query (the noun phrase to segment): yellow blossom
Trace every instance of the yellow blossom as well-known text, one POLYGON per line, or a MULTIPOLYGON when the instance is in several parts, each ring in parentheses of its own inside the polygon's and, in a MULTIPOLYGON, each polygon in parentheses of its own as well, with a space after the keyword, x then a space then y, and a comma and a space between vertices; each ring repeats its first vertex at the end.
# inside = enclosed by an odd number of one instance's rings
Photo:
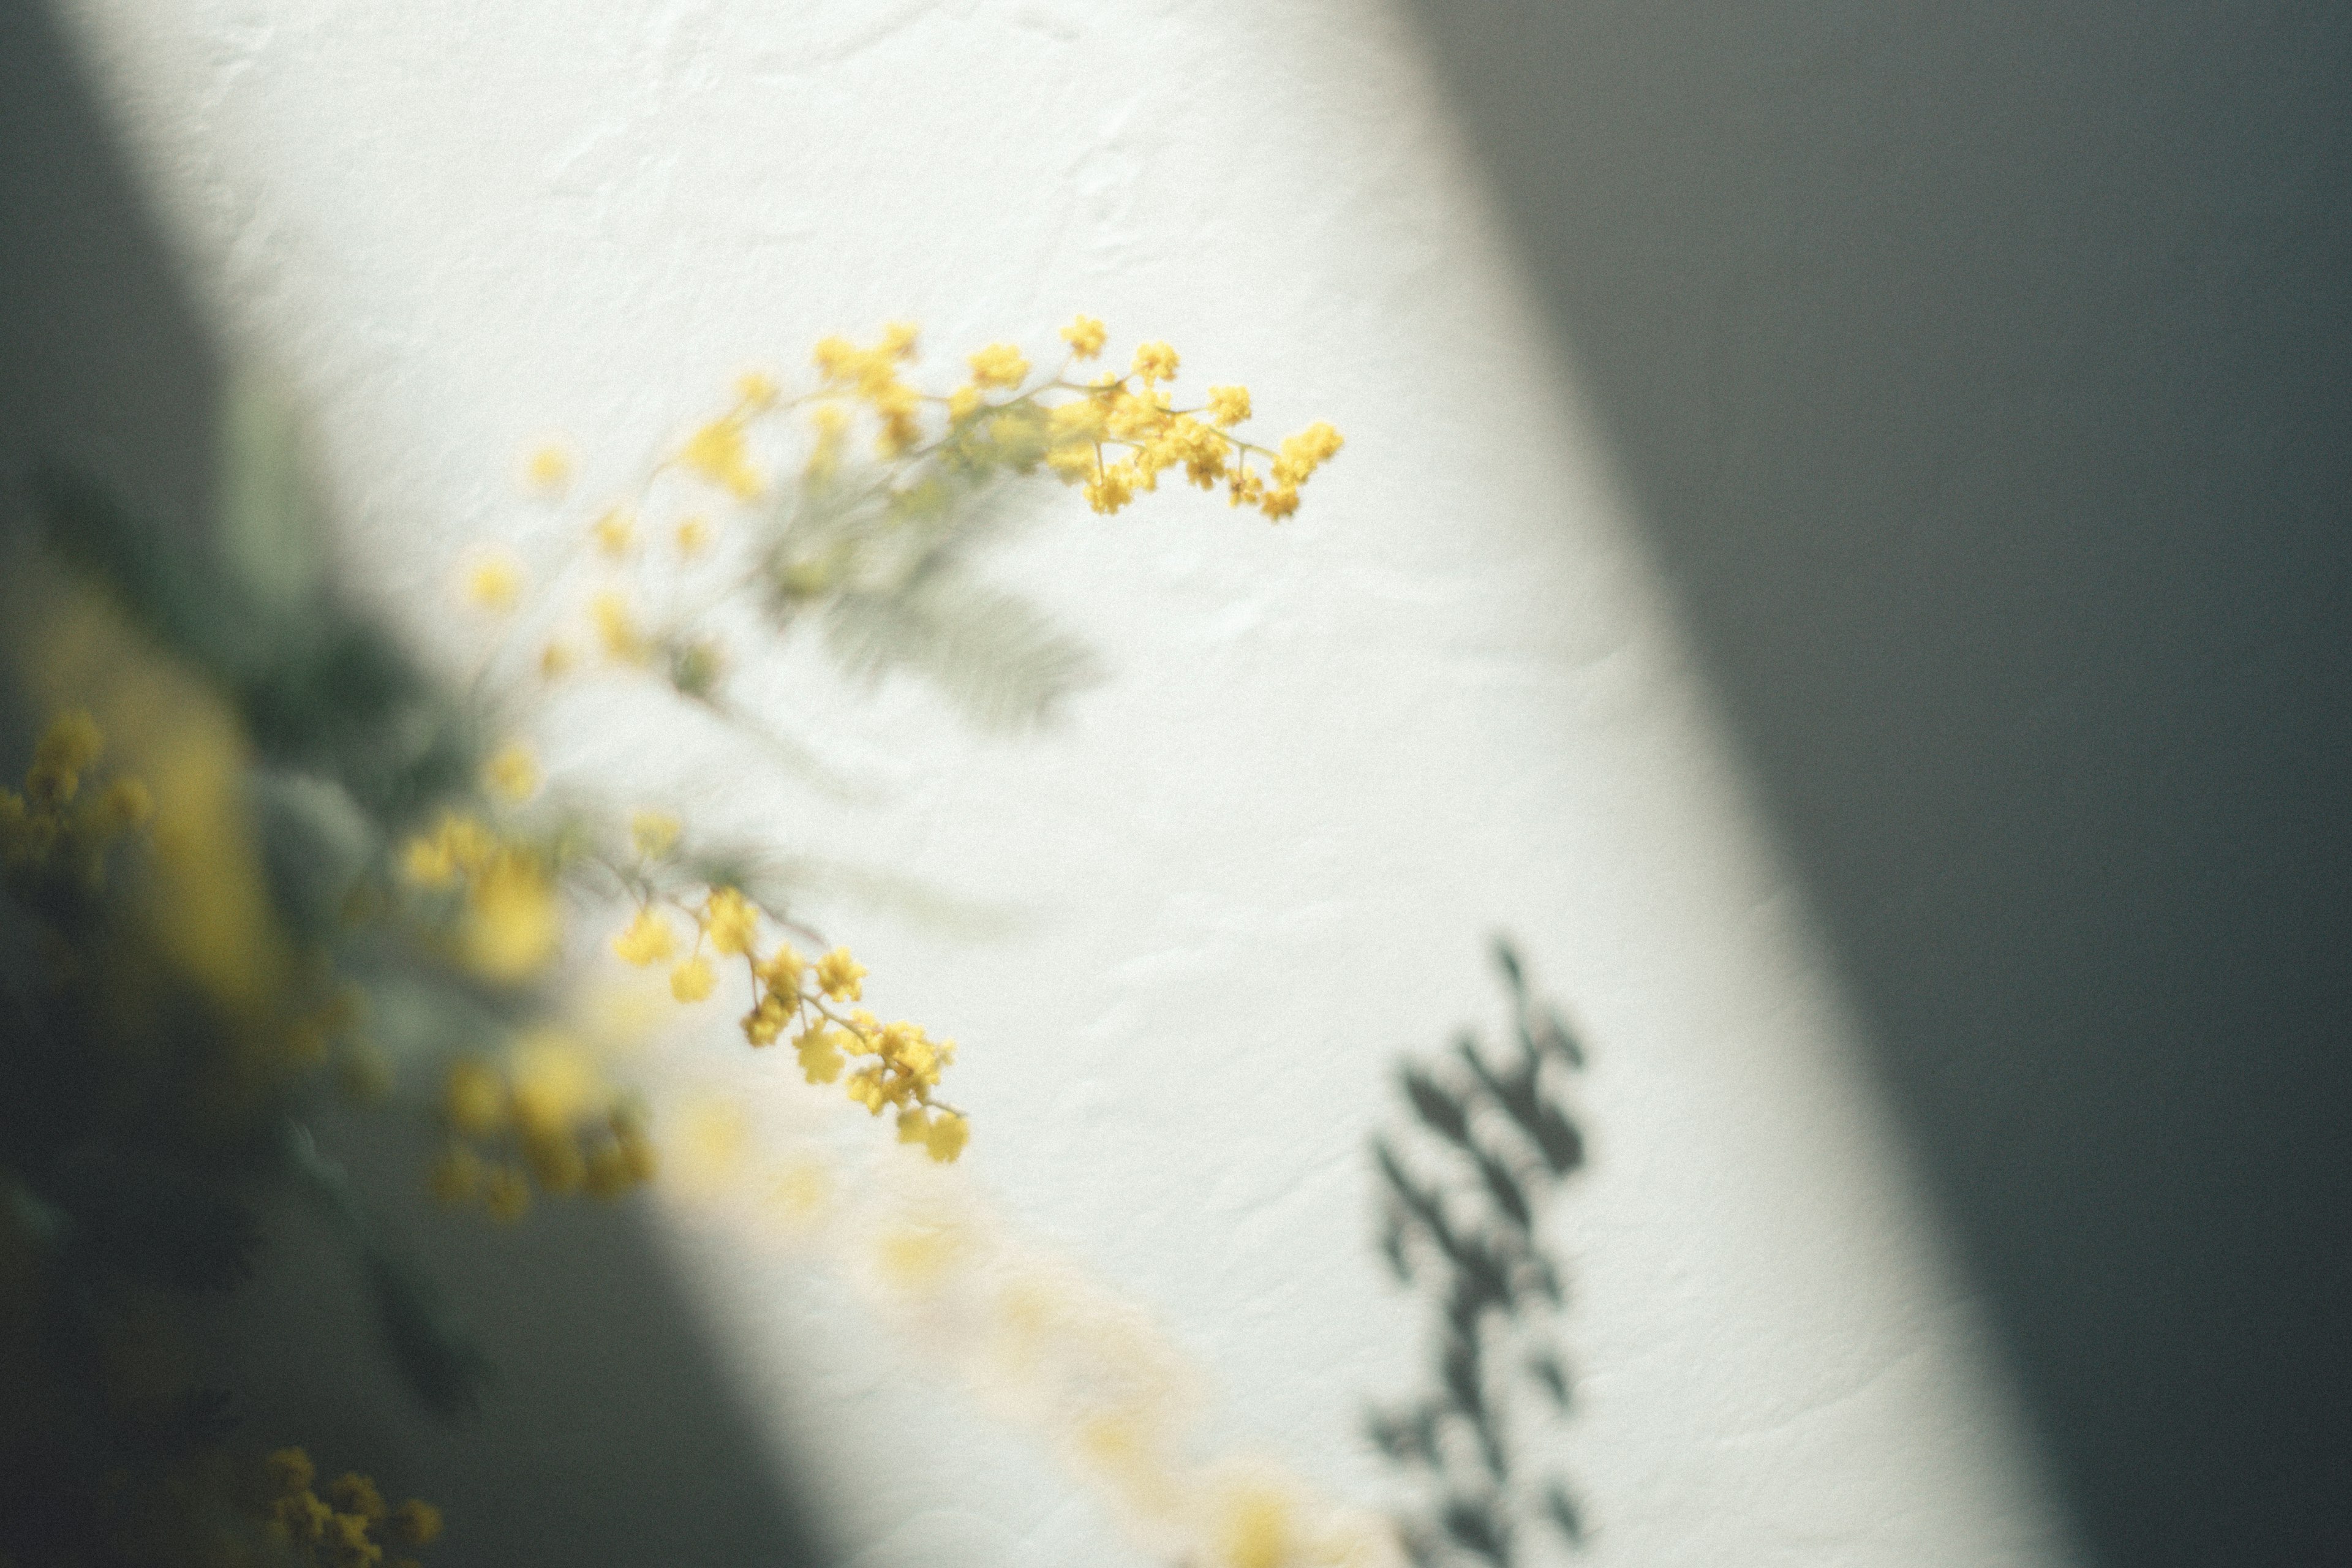
POLYGON ((34 758, 26 776, 26 796, 36 805, 61 805, 71 801, 79 790, 80 773, 93 763, 103 750, 103 734, 89 712, 77 710, 62 714, 51 721, 37 744, 34 758))
POLYGON ((677 816, 667 812, 642 808, 633 813, 629 823, 633 847, 641 858, 657 859, 667 855, 676 845, 682 830, 682 824, 677 816))
POLYGON ((738 377, 735 385, 738 396, 747 407, 755 410, 763 410, 773 405, 779 398, 779 388, 773 379, 762 372, 754 370, 744 373, 738 377))
POLYGON ((900 321, 886 324, 880 341, 880 352, 897 360, 911 361, 917 353, 920 330, 915 322, 900 321))
POLYGON ((844 1065, 843 1046, 851 1042, 843 1031, 814 1026, 796 1039, 794 1047, 808 1083, 818 1084, 833 1082, 840 1074, 844 1065))
POLYGON ((986 346, 969 357, 974 386, 1009 388, 1017 387, 1029 373, 1029 363, 1016 345, 1000 342, 986 346))
POLYGON ((882 1068, 868 1066, 852 1074, 845 1083, 845 1090, 850 1099, 867 1107, 870 1114, 878 1115, 890 1098, 885 1084, 885 1075, 882 1068))
POLYGON ((438 1508, 421 1500, 410 1499, 392 1511, 386 1526, 389 1536, 397 1544, 420 1547, 431 1544, 442 1532, 444 1526, 443 1515, 438 1508))
POLYGON ((348 1472, 330 1488, 329 1495, 339 1512, 357 1517, 370 1525, 383 1521, 391 1510, 372 1479, 355 1472, 348 1472))
POLYGON ((1047 416, 1047 434, 1049 441, 1055 444, 1082 444, 1088 447, 1103 438, 1107 426, 1107 410, 1101 403, 1090 397, 1056 405, 1047 416))
POLYGON ((725 955, 750 954, 757 937, 758 909, 738 889, 723 887, 711 889, 703 915, 704 929, 715 951, 725 955))
POLYGON ((1265 491, 1259 504, 1261 511, 1271 520, 1277 521, 1296 513, 1299 501, 1298 492, 1296 485, 1281 485, 1265 491))
POLYGON ((674 535, 675 545, 681 557, 691 559, 701 553, 709 544, 710 531, 708 523, 700 517, 689 517, 677 523, 674 535))
POLYGON ((968 1121, 963 1116, 951 1111, 941 1110, 935 1113, 924 1136, 925 1150, 935 1162, 953 1163, 968 1144, 970 1132, 968 1121))
POLYGON ((856 963, 845 947, 837 947, 820 959, 816 966, 816 983, 826 996, 835 1001, 856 1000, 862 998, 862 980, 867 973, 865 967, 856 963))
POLYGON ((758 966, 759 978, 773 995, 787 998, 798 998, 805 965, 803 960, 789 942, 781 942, 771 957, 758 966))
POLYGON ((649 651, 647 642, 637 626, 625 596, 616 590, 604 590, 591 600, 590 611, 599 639, 607 656, 617 661, 643 663, 649 651))
POLYGON ((684 960, 672 969, 669 984, 673 996, 680 1003, 697 1003, 708 997, 716 986, 715 973, 709 961, 698 955, 684 960))
POLYGON ((561 937, 561 914, 546 868, 530 852, 509 848, 496 855, 470 882, 462 940, 464 954, 477 972, 492 980, 516 982, 538 971, 553 954, 561 937))
POLYGON ((536 448, 527 459, 524 477, 528 488, 543 495, 552 496, 560 494, 567 485, 573 468, 573 462, 570 452, 560 442, 548 442, 536 448))
POLYGON ((1085 488, 1084 494, 1088 503, 1097 512, 1108 515, 1115 513, 1130 501, 1134 492, 1136 475, 1132 468, 1123 463, 1108 466, 1085 488))
POLYGON ((539 769, 530 752, 520 744, 509 744, 493 755, 484 766, 485 783, 492 794, 509 802, 518 803, 527 800, 537 792, 540 783, 539 769))
POLYGON ((1285 438, 1280 447, 1285 458, 1306 464, 1309 470, 1329 461, 1344 447, 1344 438, 1337 429, 1327 422, 1317 421, 1297 434, 1285 438))
POLYGON ((661 915, 649 907, 640 909, 628 927, 613 940, 612 946, 614 952, 625 961, 640 968, 671 958, 675 951, 675 933, 661 915))
POLYGON ((679 451, 678 460, 706 479, 725 489, 740 501, 756 497, 764 487, 764 479, 751 464, 740 418, 730 415, 703 426, 692 435, 679 451))
POLYGON ((1283 1568, 1291 1559, 1297 1538, 1290 1502, 1283 1494, 1261 1484, 1236 1485, 1221 1501, 1218 1559, 1224 1568, 1283 1568))
POLYGON ((457 874, 457 863, 446 837, 420 836, 411 838, 403 848, 401 869, 402 878, 411 884, 427 888, 446 887, 455 880, 457 874))
POLYGON ((471 566, 465 582, 465 597, 476 606, 499 616, 512 611, 520 600, 524 579, 520 563, 510 554, 498 552, 482 557, 471 566))
POLYGON ((264 1475, 277 1496, 291 1496, 309 1490, 315 1479, 315 1468, 306 1451, 299 1447, 287 1447, 272 1451, 264 1461, 264 1475))
POLYGON ((555 680, 569 673, 575 662, 575 655, 569 645, 560 640, 550 640, 541 649, 539 661, 539 671, 542 679, 555 680))
POLYGON ((272 1510, 277 1521, 293 1539, 305 1544, 315 1545, 324 1541, 335 1516, 331 1507, 305 1489, 278 1499, 272 1510))
POLYGON ((1061 337, 1070 346, 1073 355, 1079 360, 1091 360, 1100 353, 1107 341, 1107 330, 1104 323, 1098 319, 1081 314, 1075 317, 1071 323, 1061 330, 1061 337))
POLYGON ((982 395, 975 385, 964 385, 957 388, 949 395, 948 411, 950 421, 961 424, 981 411, 983 405, 982 395))
POLYGON ((1132 373, 1142 380, 1147 386, 1158 382, 1176 379, 1180 357, 1172 347, 1162 340, 1139 344, 1132 363, 1132 373))
POLYGON ((1208 409, 1215 424, 1223 428, 1248 420, 1251 415, 1251 401, 1247 387, 1236 385, 1210 387, 1208 394, 1208 409))
POLYGON ((617 507, 607 510, 592 526, 592 535, 600 552, 609 557, 616 558, 625 555, 634 542, 635 530, 634 518, 626 509, 617 507))
POLYGON ((557 1030, 536 1029, 517 1043, 510 1061, 509 1090, 515 1121, 529 1133, 543 1139, 563 1131, 595 1107, 605 1092, 592 1058, 581 1043, 557 1030))
POLYGON ((755 1047, 763 1047, 772 1044, 779 1038, 793 1015, 793 1008, 772 993, 762 997, 759 1003, 740 1023, 748 1042, 755 1047))

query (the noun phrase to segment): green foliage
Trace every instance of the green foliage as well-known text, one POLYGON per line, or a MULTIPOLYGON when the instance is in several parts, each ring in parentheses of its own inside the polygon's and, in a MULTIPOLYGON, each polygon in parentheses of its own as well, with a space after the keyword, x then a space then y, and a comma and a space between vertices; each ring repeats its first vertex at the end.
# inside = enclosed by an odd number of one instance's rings
POLYGON ((847 676, 870 687, 900 671, 926 679, 978 729, 1012 733, 1044 723, 1071 696, 1099 678, 1092 652, 1025 601, 984 581, 975 569, 978 556, 1007 535, 1014 520, 1002 475, 949 465, 911 489, 895 491, 814 479, 800 488, 781 510, 779 530, 763 565, 770 611, 782 626, 810 618, 821 626, 824 649, 847 676))
POLYGON ((1474 1561, 1511 1568, 1528 1554, 1530 1527, 1540 1526, 1569 1545, 1581 1544, 1585 1526, 1570 1493, 1559 1479, 1528 1477, 1519 1457, 1523 1394, 1532 1390, 1550 1420, 1569 1411, 1572 1389, 1555 1342, 1563 1283, 1545 1231, 1549 1198, 1585 1159, 1581 1132, 1558 1096, 1564 1075, 1581 1069, 1584 1054, 1555 1014, 1529 994, 1522 964, 1507 942, 1497 941, 1494 953, 1512 1005, 1512 1046, 1497 1061, 1469 1034, 1445 1059, 1404 1064, 1398 1081, 1420 1134, 1375 1137, 1371 1153, 1381 1188, 1381 1249, 1397 1280, 1430 1302, 1434 1321, 1431 1386, 1403 1404, 1371 1410, 1366 1430, 1383 1455, 1409 1479, 1419 1500, 1400 1515, 1401 1534, 1416 1563, 1430 1568, 1474 1561))

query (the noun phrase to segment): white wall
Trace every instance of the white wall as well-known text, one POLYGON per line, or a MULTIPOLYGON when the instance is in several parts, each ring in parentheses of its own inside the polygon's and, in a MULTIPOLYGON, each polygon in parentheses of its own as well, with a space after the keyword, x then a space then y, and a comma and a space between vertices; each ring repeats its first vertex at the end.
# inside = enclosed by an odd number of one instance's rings
MULTIPOLYGON (((363 575, 419 626, 447 629, 447 563, 471 540, 538 541, 575 524, 516 499, 517 453, 557 428, 583 454, 583 493, 627 476, 748 363, 793 371, 816 335, 915 317, 940 362, 1004 334, 1043 349, 1074 309, 1184 351, 1187 382, 1247 380, 1271 428, 1329 417, 1350 445, 1280 530, 1185 492, 1104 521, 1058 494, 1059 516, 1004 564, 1097 641, 1115 672, 1059 731, 1018 746, 973 742, 919 692, 856 703, 802 657, 761 672, 893 798, 867 811, 825 804, 703 733, 653 763, 574 707, 550 755, 1026 915, 985 943, 850 905, 823 913, 871 966, 876 997, 964 1041, 957 1089, 978 1131, 961 1171, 1032 1236, 1141 1302, 1217 1390, 1208 1442, 1275 1453, 1330 1490, 1376 1502, 1385 1479, 1356 1436, 1361 1399, 1411 1384, 1423 1325, 1374 1267, 1363 1134, 1388 1113, 1391 1058, 1494 1014, 1484 936, 1507 928, 1589 1037, 1595 1168, 1560 1215, 1583 1289, 1570 1334, 1587 1378, 1563 1460, 1591 1504, 1598 1563, 2058 1562, 2063 1556, 1966 1299, 1943 1268, 1858 1063, 1833 979, 1757 822, 1570 387, 1555 384, 1496 226, 1406 30, 1375 0, 1165 5, 835 3, 793 8, 558 0, 328 9, 263 0, 81 0, 68 10, 226 334, 290 369, 315 406, 363 575)), ((885 1342, 806 1263, 680 1223, 677 1253, 751 1380, 789 1379, 803 1457, 837 1482, 836 1525, 875 1563, 1143 1561, 1109 1511, 885 1342)), ((703 1057, 761 1095, 793 1093, 712 1026, 703 1057)))

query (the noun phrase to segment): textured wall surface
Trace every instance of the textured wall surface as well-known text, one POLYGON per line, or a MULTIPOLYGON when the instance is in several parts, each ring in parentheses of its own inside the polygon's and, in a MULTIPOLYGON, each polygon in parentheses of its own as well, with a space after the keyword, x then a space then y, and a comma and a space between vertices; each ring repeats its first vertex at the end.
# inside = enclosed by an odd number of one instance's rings
MULTIPOLYGON (((355 565, 394 612, 442 637, 468 635, 445 601, 451 561, 479 539, 543 549, 577 522, 517 499, 518 453, 559 428, 581 451, 583 493, 625 479, 751 363, 793 371, 814 336, 913 316, 940 359, 1009 334, 1041 353, 1074 308, 1185 351, 1185 385, 1247 379, 1271 428, 1329 417, 1350 446, 1279 530, 1186 492, 1106 521, 1071 498, 1003 564, 1097 642, 1113 673, 1056 731, 1022 744, 977 742, 919 690, 859 702, 801 651, 760 665, 758 688, 887 800, 859 809, 815 798, 725 736, 683 726, 659 749, 634 738, 628 697, 572 705, 542 741, 555 763, 1018 912, 984 941, 849 903, 817 912, 860 950, 886 1006, 955 1034, 976 1141, 960 1171, 1028 1234, 1146 1308, 1215 1391, 1205 1443, 1277 1455, 1328 1489, 1372 1501, 1383 1478, 1357 1436, 1360 1402, 1414 1378, 1422 1324, 1375 1267, 1363 1134, 1389 1112, 1391 1057, 1492 1016, 1483 939, 1506 927, 1589 1037, 1594 1168, 1559 1216, 1581 1288, 1570 1323, 1584 1401, 1560 1456, 1590 1505, 1599 1563, 2000 1563, 2064 1560, 1976 1314, 1926 1227, 1797 892, 1759 831, 1573 387, 1561 384, 1410 28, 1376 4, 828 4, 794 8, 553 2, 341 10, 210 0, 173 9, 83 0, 67 13, 225 341, 289 372, 315 411, 355 565)), ((1038 1436, 998 1425, 801 1261, 679 1220, 668 1246, 751 1410, 844 1546, 872 1563, 1143 1562, 1112 1511, 1058 1474, 1038 1436)), ((806 1097, 712 1025, 656 1070, 806 1097)), ((625 1470, 639 1387, 616 1369, 603 1463, 625 1470)), ((667 1538, 652 1515, 607 1561, 644 1560, 667 1538)))

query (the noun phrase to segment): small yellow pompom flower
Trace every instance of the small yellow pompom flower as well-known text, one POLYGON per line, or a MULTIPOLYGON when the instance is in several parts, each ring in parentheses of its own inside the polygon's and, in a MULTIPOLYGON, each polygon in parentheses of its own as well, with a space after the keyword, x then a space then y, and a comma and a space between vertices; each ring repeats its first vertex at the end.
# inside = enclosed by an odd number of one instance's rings
POLYGON ((1298 1543, 1289 1500, 1281 1493, 1265 1486, 1253 1484, 1234 1488, 1222 1501, 1218 1561, 1231 1568, 1279 1568, 1293 1560, 1294 1549, 1298 1543))
POLYGON ((465 582, 465 597, 476 606, 497 616, 513 611, 520 600, 524 580, 520 565, 511 555, 500 552, 481 557, 470 569, 465 582))
POLYGON ((792 1007, 772 994, 762 998, 755 1008, 740 1021, 748 1043, 756 1047, 763 1047, 773 1044, 781 1036, 793 1016, 792 1007))
POLYGON ((541 782, 538 767, 530 752, 519 744, 510 744, 494 754, 484 766, 484 782, 492 794, 511 803, 524 802, 537 792, 541 782))
POLYGON ((574 467, 571 453, 560 443, 551 442, 542 445, 531 453, 525 465, 524 477, 527 487, 535 493, 551 497, 560 495, 567 486, 574 467))
POLYGON ((669 813, 649 809, 636 811, 632 815, 630 826, 632 843, 638 855, 648 859, 657 859, 667 855, 677 843, 682 830, 681 820, 669 813))
POLYGON ((561 938, 561 912, 547 869, 532 854, 509 848, 495 855, 469 884, 466 922, 461 931, 463 953, 475 971, 492 980, 514 983, 536 972, 552 956, 561 938))
POLYGON ((900 361, 911 361, 917 354, 919 338, 919 328, 917 323, 901 321, 886 324, 881 336, 879 346, 881 353, 893 359, 900 361))
POLYGON ((635 534, 634 518, 626 509, 614 508, 602 515, 592 526, 592 536, 600 552, 609 557, 617 558, 626 553, 633 544, 635 534))
POLYGON ((1251 398, 1246 387, 1235 385, 1210 387, 1208 394, 1208 409, 1215 425, 1221 427, 1229 427, 1251 417, 1251 398))
POLYGON ((961 424, 970 419, 982 409, 984 403, 980 390, 974 385, 964 385, 955 389, 948 397, 948 414, 951 422, 961 424))
POLYGON ((590 611, 600 642, 608 657, 620 662, 641 663, 647 658, 648 646, 636 624, 626 599, 619 591, 608 590, 597 594, 591 601, 590 611))
POLYGON ((799 1060, 808 1082, 817 1084, 833 1082, 840 1074, 845 1064, 841 1047, 848 1037, 841 1031, 820 1026, 812 1028, 798 1037, 795 1044, 799 1060))
POLYGON ((556 1030, 534 1030, 516 1046, 509 1069, 509 1096, 514 1120, 525 1131, 541 1142, 553 1138, 596 1105, 604 1089, 593 1061, 580 1042, 556 1030))
POLYGON ((748 371, 738 377, 735 385, 738 396, 749 409, 764 410, 773 405, 779 398, 780 391, 776 382, 764 372, 748 371))
POLYGON ((698 955, 685 959, 671 970, 669 984, 673 996, 682 1004, 697 1003, 709 997, 715 987, 716 978, 712 966, 708 960, 698 955))
POLYGON ((706 479, 724 488, 740 501, 755 498, 764 487, 764 479, 751 463, 740 418, 731 416, 707 424, 689 437, 678 453, 678 461, 706 479))
POLYGON ((955 1112, 943 1110, 934 1113, 923 1139, 926 1151, 934 1161, 944 1163, 955 1162, 969 1142, 970 1131, 967 1120, 955 1112))
POLYGON ((862 980, 867 973, 865 967, 856 963, 845 947, 837 947, 820 959, 816 966, 816 983, 826 996, 836 1001, 862 999, 862 980))
POLYGON ((1160 381, 1172 381, 1178 374, 1179 357, 1172 346, 1163 341, 1155 341, 1138 345, 1132 363, 1132 374, 1142 379, 1147 386, 1160 381))
POLYGON ((737 888, 722 887, 712 889, 706 904, 703 919, 704 929, 715 951, 725 955, 740 955, 751 952, 757 936, 758 909, 737 888))
POLYGON ((758 973, 761 982, 775 995, 785 998, 798 998, 805 965, 804 961, 788 941, 781 943, 770 958, 759 965, 758 973))
POLYGON ((305 1450, 299 1447, 287 1447, 271 1452, 264 1461, 264 1476, 277 1496, 291 1496, 309 1490, 315 1479, 315 1467, 305 1450))
POLYGON ((1000 342, 988 345, 969 357, 974 386, 983 388, 1016 388, 1030 371, 1029 363, 1014 344, 1000 342))
POLYGON ((710 540, 710 526, 700 517, 689 517, 677 524, 674 533, 674 541, 677 552, 682 558, 690 559, 697 557, 709 546, 710 540))
POLYGON ((391 1510, 373 1479, 355 1472, 348 1472, 331 1486, 329 1495, 337 1510, 343 1514, 356 1517, 369 1525, 385 1519, 391 1510))
POLYGON ((660 914, 648 907, 639 910, 628 927, 612 941, 614 952, 626 962, 640 968, 668 959, 675 952, 675 933, 660 914))
POLYGON ((442 1533, 444 1523, 442 1512, 437 1507, 421 1500, 410 1499, 392 1511, 386 1524, 387 1535, 397 1544, 420 1547, 431 1544, 442 1533))
POLYGON ((1107 329, 1101 320, 1081 314, 1061 331, 1061 337, 1070 347, 1075 357, 1081 360, 1090 360, 1099 355, 1107 341, 1107 329))
POLYGON ((1108 465, 1083 490, 1087 501, 1097 512, 1108 515, 1114 514, 1132 500, 1137 474, 1128 463, 1108 465))

